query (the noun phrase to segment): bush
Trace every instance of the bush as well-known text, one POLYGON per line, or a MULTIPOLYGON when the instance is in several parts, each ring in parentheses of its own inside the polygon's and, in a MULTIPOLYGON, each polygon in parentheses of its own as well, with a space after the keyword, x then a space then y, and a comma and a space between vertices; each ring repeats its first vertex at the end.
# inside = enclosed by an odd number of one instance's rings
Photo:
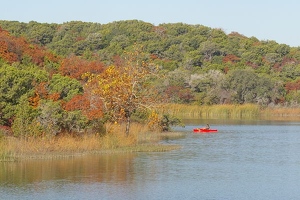
POLYGON ((160 127, 161 131, 166 132, 164 131, 169 131, 171 130, 171 126, 174 126, 179 125, 183 126, 183 125, 180 119, 176 117, 168 115, 163 115, 161 119, 160 120, 160 127))

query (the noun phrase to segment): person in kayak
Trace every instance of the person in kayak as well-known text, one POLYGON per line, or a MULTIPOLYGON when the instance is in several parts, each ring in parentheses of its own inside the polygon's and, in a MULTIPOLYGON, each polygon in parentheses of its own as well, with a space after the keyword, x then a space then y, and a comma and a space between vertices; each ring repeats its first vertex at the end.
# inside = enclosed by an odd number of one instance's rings
POLYGON ((208 130, 210 129, 210 128, 209 124, 206 124, 206 127, 202 128, 208 130))

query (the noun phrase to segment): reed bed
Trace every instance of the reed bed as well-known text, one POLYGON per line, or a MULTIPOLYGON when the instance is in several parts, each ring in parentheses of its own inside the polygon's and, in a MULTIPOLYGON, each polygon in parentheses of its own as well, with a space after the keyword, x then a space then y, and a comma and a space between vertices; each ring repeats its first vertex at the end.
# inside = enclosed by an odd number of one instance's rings
POLYGON ((220 105, 202 106, 196 105, 174 104, 169 104, 161 106, 161 112, 165 114, 169 114, 175 116, 186 119, 238 119, 256 119, 279 120, 289 120, 300 121, 300 107, 288 107, 284 106, 268 107, 261 107, 255 104, 231 105, 226 104, 224 105, 220 105))
POLYGON ((257 105, 252 104, 234 105, 227 105, 229 104, 221 105, 215 105, 211 106, 203 105, 205 106, 193 105, 173 104, 169 104, 163 106, 162 112, 172 115, 185 118, 187 119, 210 118, 231 118, 235 119, 248 118, 256 117, 260 115, 260 107, 257 105))
POLYGON ((166 139, 184 137, 184 133, 155 133, 149 131, 146 125, 134 124, 131 129, 131 133, 127 136, 124 134, 124 125, 110 125, 108 133, 102 136, 97 134, 79 136, 75 137, 69 135, 65 135, 57 137, 45 138, 26 138, 4 137, 0 140, 0 161, 13 161, 21 159, 45 159, 62 158, 85 155, 85 154, 102 153, 131 152, 138 152, 145 151, 143 152, 156 151, 167 151, 180 148, 178 145, 163 145, 159 144, 159 140, 166 139))

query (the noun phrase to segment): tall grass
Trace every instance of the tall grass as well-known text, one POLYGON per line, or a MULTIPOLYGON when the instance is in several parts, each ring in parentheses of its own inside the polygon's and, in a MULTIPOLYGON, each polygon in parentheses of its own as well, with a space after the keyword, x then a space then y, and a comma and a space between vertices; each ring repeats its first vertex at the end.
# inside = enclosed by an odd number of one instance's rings
POLYGON ((197 119, 201 118, 206 119, 210 118, 211 119, 215 118, 216 119, 257 119, 280 120, 300 120, 300 107, 288 107, 284 106, 268 107, 261 107, 258 105, 253 104, 233 105, 218 105, 206 106, 178 104, 167 104, 162 106, 160 112, 171 115, 186 119, 197 119))
MULTIPOLYGON (((49 138, 26 138, 4 137, 0 140, 0 161, 6 161, 25 158, 43 158, 41 159, 50 158, 54 158, 67 157, 79 155, 83 155, 87 153, 119 152, 154 151, 164 151, 178 148, 178 146, 170 146, 158 145, 158 141, 167 137, 165 134, 149 132, 147 125, 133 124, 129 136, 126 136, 125 131, 125 125, 108 125, 109 129, 105 135, 94 134, 74 137, 74 136, 67 135, 49 138)), ((174 138, 182 136, 180 133, 173 133, 174 138)), ((172 137, 170 133, 168 137, 172 137)))
POLYGON ((257 105, 252 104, 236 105, 217 105, 209 106, 203 105, 205 106, 193 105, 172 104, 168 104, 163 106, 162 112, 180 117, 183 117, 187 119, 210 118, 231 118, 235 119, 248 118, 256 117, 260 115, 260 107, 257 105))

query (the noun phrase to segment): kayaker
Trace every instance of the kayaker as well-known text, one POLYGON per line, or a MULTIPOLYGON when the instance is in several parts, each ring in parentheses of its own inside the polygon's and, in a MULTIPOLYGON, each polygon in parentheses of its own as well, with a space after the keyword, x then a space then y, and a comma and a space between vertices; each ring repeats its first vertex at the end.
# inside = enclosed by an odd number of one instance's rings
POLYGON ((210 128, 209 124, 206 124, 206 127, 203 129, 209 130, 210 128))

